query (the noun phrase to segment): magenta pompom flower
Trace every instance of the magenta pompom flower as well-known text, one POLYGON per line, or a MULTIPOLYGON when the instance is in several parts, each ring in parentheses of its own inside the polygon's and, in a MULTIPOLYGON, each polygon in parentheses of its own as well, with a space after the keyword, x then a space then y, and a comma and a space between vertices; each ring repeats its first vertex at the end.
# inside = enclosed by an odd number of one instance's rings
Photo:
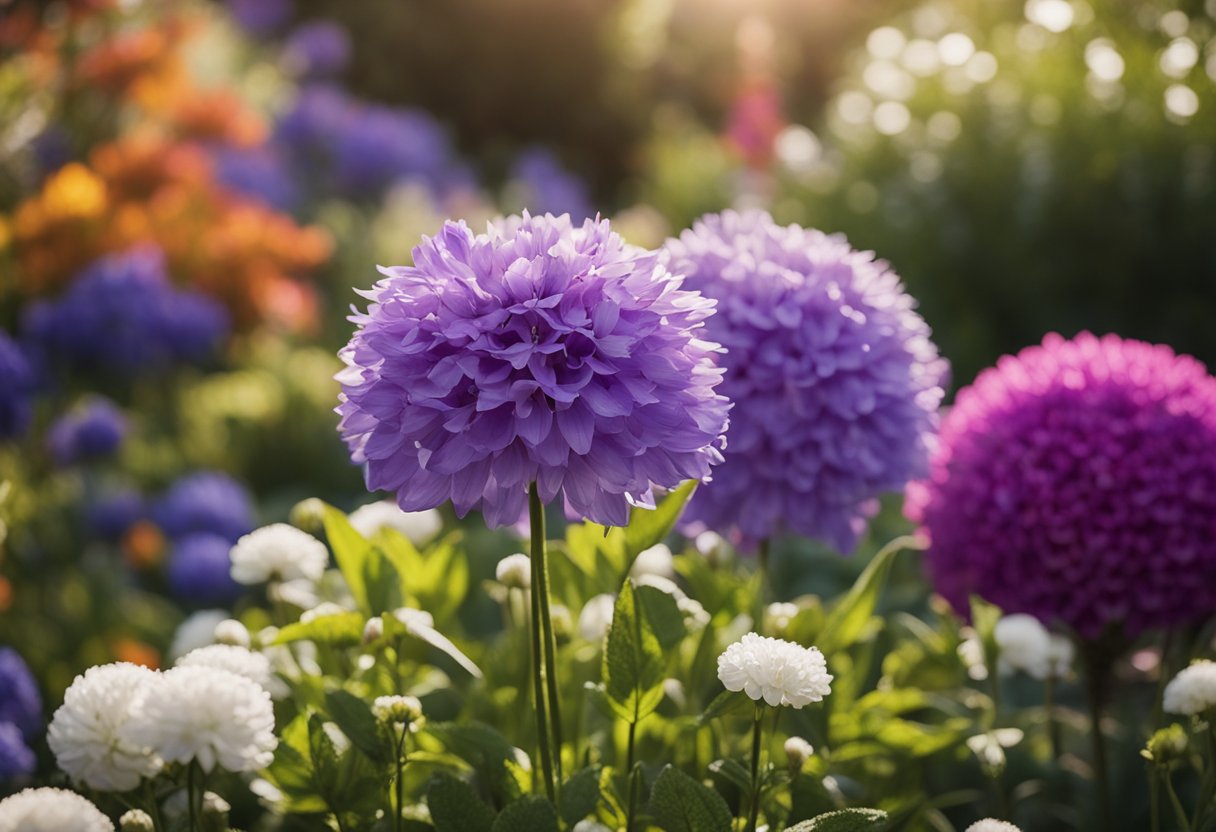
POLYGON ((707 334, 727 348, 722 392, 734 402, 724 464, 715 469, 713 481, 697 491, 684 520, 755 541, 791 531, 824 540, 842 551, 852 550, 881 493, 902 490, 909 479, 926 473, 929 438, 935 429, 947 366, 929 339, 929 330, 893 272, 870 253, 855 252, 843 238, 795 226, 778 226, 766 212, 729 212, 705 217, 667 246, 672 271, 687 275, 686 285, 718 300, 718 311, 706 324, 707 334))
POLYGON ((562 495, 581 516, 612 526, 627 523, 629 505, 653 506, 652 486, 672 487, 685 480, 705 478, 717 460, 729 404, 715 389, 722 377, 712 360, 719 347, 699 337, 714 302, 681 288, 681 280, 661 266, 659 255, 627 245, 601 220, 573 227, 567 217, 522 215, 491 224, 486 234, 475 235, 463 222, 450 222, 413 251, 414 266, 380 269, 387 276, 365 295, 371 302, 368 312, 351 317, 358 329, 342 353, 340 429, 355 462, 364 465, 368 489, 396 492, 401 509, 418 512, 451 499, 459 515, 480 508, 491 527, 513 523, 523 514, 531 481, 545 503, 562 495))
POLYGON ((1010 612, 1030 613, 1046 623, 1062 622, 1089 639, 1121 624, 1126 633, 1202 619, 1216 610, 1216 382, 1199 362, 1162 346, 1084 333, 1069 341, 1053 333, 1042 344, 1003 358, 961 393, 944 423, 928 480, 909 486, 908 515, 924 526, 932 544, 926 559, 937 589, 959 610, 967 610, 969 594, 977 594, 1010 612))

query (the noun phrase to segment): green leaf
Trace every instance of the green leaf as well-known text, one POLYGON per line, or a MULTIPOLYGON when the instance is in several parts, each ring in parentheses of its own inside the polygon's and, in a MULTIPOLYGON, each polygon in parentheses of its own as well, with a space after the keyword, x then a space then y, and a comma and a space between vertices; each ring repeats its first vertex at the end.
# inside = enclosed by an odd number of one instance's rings
POLYGON ((379 762, 390 762, 391 757, 369 706, 362 700, 347 691, 340 689, 326 692, 325 697, 327 709, 331 718, 356 747, 373 760, 379 762))
POLYGON ((384 610, 373 610, 369 600, 367 585, 367 562, 378 556, 372 544, 353 528, 345 514, 332 506, 325 505, 323 512, 324 525, 328 541, 338 566, 360 610, 368 617, 384 610))
POLYGON ((883 811, 874 809, 853 808, 829 812, 787 828, 787 832, 877 832, 885 827, 888 814, 883 811))
POLYGON ((727 758, 715 760, 708 767, 710 774, 718 781, 731 784, 739 789, 745 794, 750 793, 752 787, 749 772, 736 760, 727 758))
POLYGON ((361 642, 364 628, 364 616, 357 612, 345 612, 329 615, 323 615, 306 622, 298 622, 286 625, 278 631, 272 644, 281 645, 303 640, 335 646, 351 646, 361 642))
POLYGON ((786 823, 793 824, 832 811, 836 806, 831 794, 826 788, 819 777, 799 774, 791 780, 790 789, 791 808, 786 823))
POLYGON ((731 832, 731 813, 724 799, 716 792, 669 765, 659 775, 653 786, 649 803, 650 811, 660 827, 668 832, 731 832))
POLYGON ((923 544, 915 537, 903 536, 890 542, 878 552, 866 567, 845 596, 832 608, 824 623, 819 648, 827 655, 847 649, 861 636, 876 607, 879 598, 889 575, 894 556, 902 550, 923 548, 923 544))
POLYGON ((627 573, 638 553, 663 541, 671 532, 697 485, 697 480, 689 480, 668 493, 656 506, 654 510, 641 509, 634 507, 631 511, 630 521, 624 532, 624 540, 627 557, 625 568, 627 573))
POLYGON ((436 832, 466 832, 470 830, 489 830, 494 824, 494 811, 482 800, 468 783, 448 775, 440 774, 431 781, 427 791, 427 802, 436 832))
POLYGON ((632 581, 626 579, 616 600, 613 620, 608 633, 602 663, 602 673, 607 697, 624 720, 634 724, 655 709, 661 701, 664 657, 658 640, 642 612, 638 607, 632 581))
POLYGON ((723 715, 743 710, 750 702, 749 698, 741 691, 733 691, 723 690, 709 704, 698 718, 698 723, 703 725, 723 715))
POLYGON ((646 621, 650 624, 663 651, 670 651, 681 643, 687 634, 687 627, 675 597, 653 586, 642 585, 635 588, 637 602, 646 621))
POLYGON ((594 812, 600 796, 599 778, 600 774, 598 767, 589 767, 578 772, 569 778, 562 786, 559 799, 561 819, 569 826, 573 826, 594 812))
MULTIPOLYGON (((528 796, 513 802, 505 807, 491 827, 491 832, 559 832, 558 817, 553 805, 543 798, 536 796, 528 796)), ((482 829, 486 827, 467 827, 467 829, 482 829)))
POLYGON ((430 612, 438 623, 446 622, 453 616, 466 597, 469 584, 469 569, 464 550, 459 545, 461 538, 459 531, 451 533, 421 552, 400 532, 388 528, 380 530, 373 539, 401 576, 400 585, 403 595, 417 602, 417 606, 430 612))

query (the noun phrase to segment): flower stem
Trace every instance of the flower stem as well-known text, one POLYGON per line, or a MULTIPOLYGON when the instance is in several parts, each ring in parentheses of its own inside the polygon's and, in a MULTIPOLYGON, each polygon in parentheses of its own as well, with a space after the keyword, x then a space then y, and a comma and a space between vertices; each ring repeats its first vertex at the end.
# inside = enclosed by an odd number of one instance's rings
POLYGON ((1164 775, 1166 789, 1172 805, 1181 832, 1191 832, 1192 827, 1173 784, 1171 773, 1167 771, 1164 775))
POLYGON ((403 811, 403 793, 404 789, 403 778, 403 771, 405 766, 404 757, 404 747, 409 731, 409 725, 404 725, 402 729, 396 752, 396 772, 395 789, 396 801, 394 819, 394 828, 397 832, 401 832, 403 811))
POLYGON ((153 825, 155 832, 161 832, 164 827, 156 794, 151 780, 144 780, 144 788, 149 814, 152 819, 153 825))
POLYGON ((745 828, 747 832, 755 832, 758 821, 760 805, 760 786, 759 775, 760 765, 763 709, 761 705, 756 704, 753 728, 751 767, 751 799, 748 823, 745 828))
POLYGON ((195 796, 195 776, 196 762, 192 759, 187 766, 187 798, 188 820, 188 827, 191 832, 195 832, 199 829, 195 796))
POLYGON ((755 614, 753 629, 763 635, 763 625, 764 613, 768 599, 770 579, 769 573, 770 563, 770 538, 764 538, 758 543, 757 568, 759 578, 757 590, 755 614))
POLYGON ((1060 726, 1055 714, 1055 698, 1056 680, 1054 674, 1049 673, 1044 681, 1044 703, 1051 758, 1053 764, 1059 765, 1061 744, 1060 731, 1060 726))
POLYGON ((544 510, 543 505, 540 501, 536 484, 532 482, 529 492, 531 547, 531 608, 530 625, 534 702, 536 717, 539 753, 545 789, 550 800, 556 803, 556 797, 549 718, 547 704, 546 660, 548 653, 543 622, 548 616, 549 601, 546 556, 544 510))
POLYGON ((551 587, 548 566, 543 504, 540 499, 537 484, 532 482, 529 493, 533 558, 537 557, 539 547, 540 577, 542 582, 541 603, 541 617, 548 698, 547 706, 550 723, 555 773, 555 789, 560 792, 560 786, 563 780, 562 761, 563 740, 557 677, 556 641, 551 612, 551 587))
POLYGON ((634 772, 635 744, 637 722, 632 720, 629 724, 627 748, 627 764, 626 769, 628 780, 628 796, 626 826, 626 832, 633 832, 633 821, 636 809, 637 789, 637 779, 634 772))
POLYGON ((1105 830, 1112 829, 1114 825, 1111 813, 1108 770, 1106 752, 1106 746, 1101 725, 1104 707, 1104 694, 1110 663, 1096 646, 1092 646, 1087 652, 1087 683, 1091 723, 1092 762, 1094 777, 1096 808, 1095 816, 1100 822, 1099 828, 1105 830))

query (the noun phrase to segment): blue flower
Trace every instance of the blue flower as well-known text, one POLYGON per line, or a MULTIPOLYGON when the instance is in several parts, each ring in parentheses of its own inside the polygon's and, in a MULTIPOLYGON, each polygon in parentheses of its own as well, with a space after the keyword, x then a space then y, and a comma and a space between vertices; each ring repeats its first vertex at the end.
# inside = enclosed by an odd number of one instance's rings
POLYGON ((35 369, 29 358, 17 344, 4 332, 0 330, 0 440, 15 438, 24 434, 29 425, 32 412, 32 397, 39 386, 35 369))
POLYGON ((302 24, 291 32, 284 47, 283 60, 286 67, 295 74, 305 78, 318 78, 337 74, 345 68, 349 60, 351 49, 350 37, 341 25, 332 21, 319 20, 302 24))
POLYGON ((564 169, 552 153, 542 148, 531 148, 518 157, 512 170, 511 178, 524 187, 527 207, 533 213, 569 214, 574 222, 580 222, 595 215, 586 184, 582 179, 564 169))
POLYGON ((228 9, 240 27, 255 36, 266 36, 285 25, 294 13, 294 0, 227 0, 228 9))
POLYGON ((147 245, 99 259, 83 271, 60 298, 31 305, 25 316, 25 329, 31 341, 51 359, 82 369, 101 369, 122 374, 161 372, 180 362, 198 362, 212 353, 228 330, 227 312, 216 302, 198 293, 176 289, 169 280, 162 251, 147 245))
POLYGON ((112 455, 120 448, 128 429, 126 417, 120 409, 108 399, 98 398, 80 408, 64 414, 52 425, 48 433, 48 444, 52 457, 57 464, 64 466, 71 465, 83 460, 102 458, 112 455))
POLYGON ((15 724, 27 742, 42 733, 42 701, 34 678, 22 657, 12 648, 0 646, 0 722, 15 724))
POLYGON ((36 765, 36 756, 27 744, 20 729, 12 722, 0 722, 0 785, 16 778, 32 774, 36 765))
POLYGON ((247 148, 218 145, 210 150, 216 181, 230 190, 257 199, 278 210, 289 212, 294 210, 301 201, 300 190, 292 170, 273 145, 253 148, 247 148))
POLYGON ((167 569, 168 584, 174 596, 193 605, 212 605, 229 603, 239 596, 242 590, 240 585, 233 580, 230 573, 231 565, 229 554, 233 544, 227 538, 213 533, 193 533, 181 537, 174 546, 170 554, 167 569))
POLYGON ((183 477, 176 482, 154 508, 152 517, 168 537, 175 540, 192 533, 211 533, 233 542, 256 526, 252 500, 247 490, 233 479, 219 472, 204 471, 183 477))

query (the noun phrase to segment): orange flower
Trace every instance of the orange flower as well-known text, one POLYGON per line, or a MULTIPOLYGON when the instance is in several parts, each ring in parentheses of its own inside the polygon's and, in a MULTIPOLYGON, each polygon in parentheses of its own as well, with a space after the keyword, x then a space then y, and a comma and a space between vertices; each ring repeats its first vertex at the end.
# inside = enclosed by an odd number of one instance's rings
POLYGON ((185 137, 223 142, 248 148, 265 142, 268 131, 264 120, 247 106, 241 98, 228 89, 194 90, 178 98, 167 120, 185 137))
POLYGON ((144 520, 134 524, 123 536, 121 546, 127 564, 137 570, 146 570, 159 564, 163 559, 166 548, 165 537, 157 526, 152 522, 144 520))
POLYGON ((154 670, 160 668, 160 653, 153 647, 142 641, 128 637, 120 637, 113 640, 110 644, 111 653, 116 661, 127 662, 147 667, 154 670))

